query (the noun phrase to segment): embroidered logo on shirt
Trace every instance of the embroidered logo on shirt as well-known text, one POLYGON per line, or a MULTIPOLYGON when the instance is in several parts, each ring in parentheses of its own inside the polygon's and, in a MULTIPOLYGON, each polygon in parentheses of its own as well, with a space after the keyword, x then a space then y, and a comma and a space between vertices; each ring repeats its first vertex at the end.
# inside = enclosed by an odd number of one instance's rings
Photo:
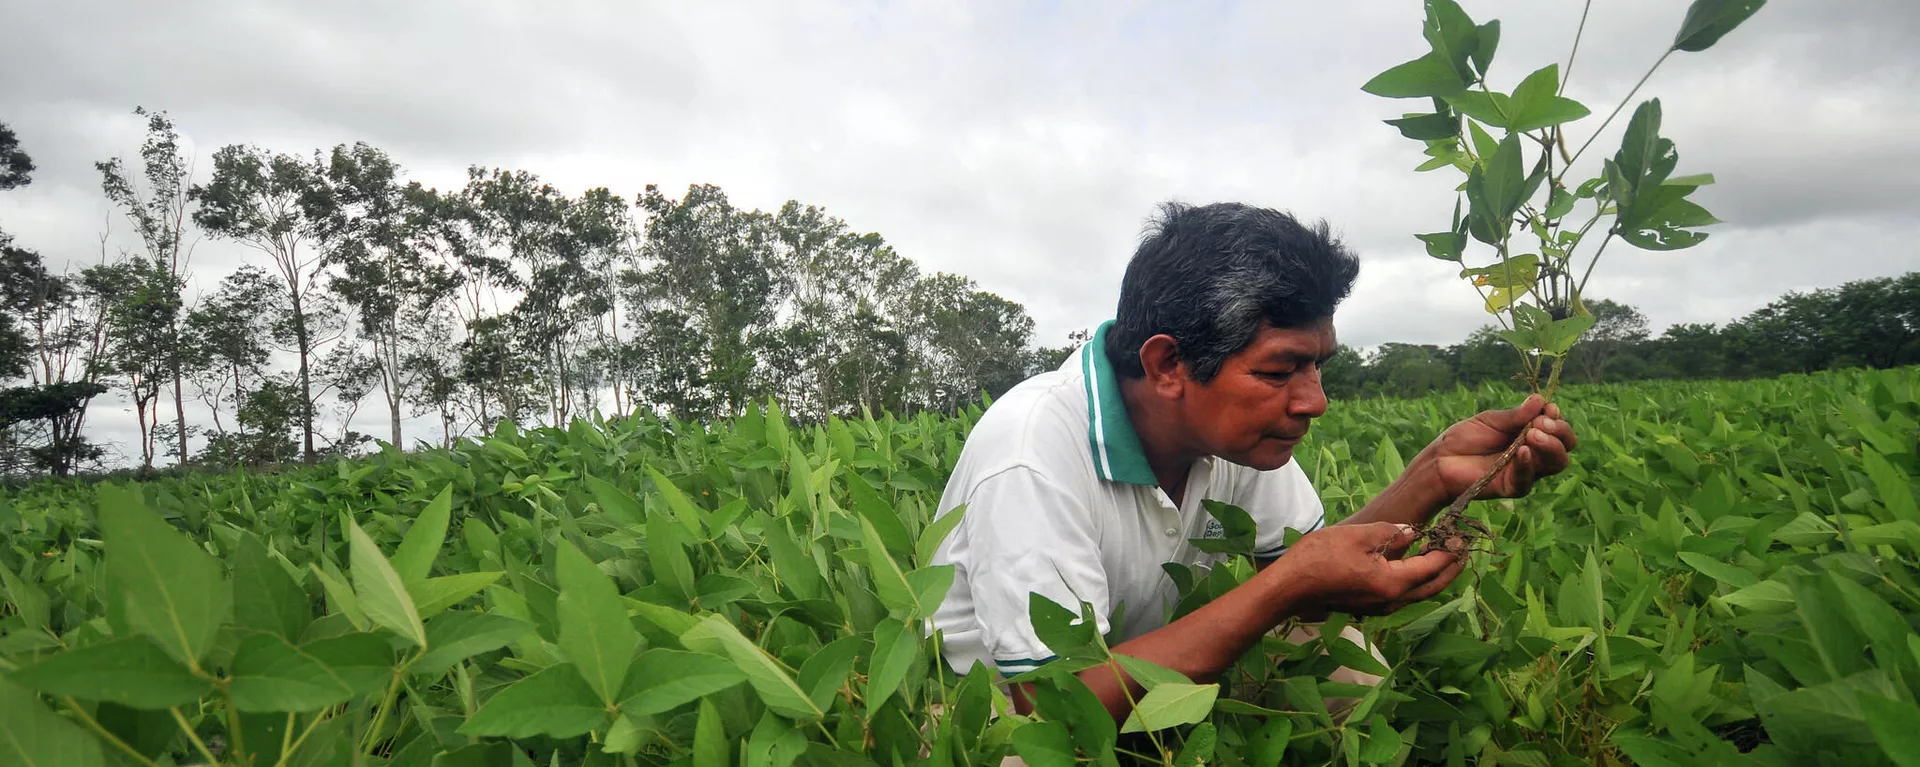
POLYGON ((1224 538, 1224 529, 1221 523, 1215 519, 1209 519, 1206 524, 1203 538, 1210 539, 1220 539, 1224 538))

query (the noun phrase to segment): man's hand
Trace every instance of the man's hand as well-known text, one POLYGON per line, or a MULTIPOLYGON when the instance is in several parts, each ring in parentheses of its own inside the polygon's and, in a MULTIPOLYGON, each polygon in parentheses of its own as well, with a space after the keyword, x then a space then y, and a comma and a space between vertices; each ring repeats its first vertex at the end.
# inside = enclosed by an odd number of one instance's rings
POLYGON ((1520 497, 1528 494, 1537 478, 1553 475, 1567 468, 1578 441, 1571 426, 1562 417, 1558 407, 1536 394, 1514 409, 1485 411, 1452 426, 1427 447, 1416 460, 1430 462, 1433 480, 1444 495, 1443 504, 1453 501, 1491 468, 1496 459, 1523 429, 1528 429, 1526 441, 1512 460, 1475 499, 1520 497))
POLYGON ((1386 615, 1409 604, 1430 598, 1446 588, 1464 567, 1465 559, 1437 548, 1409 558, 1399 558, 1420 535, 1405 524, 1377 523, 1332 525, 1303 537, 1277 562, 1286 564, 1287 582, 1294 589, 1296 614, 1311 620, 1334 611, 1358 615, 1386 615))

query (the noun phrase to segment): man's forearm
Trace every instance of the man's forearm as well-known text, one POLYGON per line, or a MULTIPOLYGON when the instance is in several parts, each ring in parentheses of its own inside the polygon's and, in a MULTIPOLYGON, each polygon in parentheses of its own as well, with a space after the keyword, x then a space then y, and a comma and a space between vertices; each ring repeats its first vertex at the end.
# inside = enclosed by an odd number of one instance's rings
POLYGON ((1381 522, 1423 526, 1452 499, 1445 496, 1431 457, 1423 451, 1393 482, 1359 511, 1340 524, 1358 524, 1381 522))
MULTIPOLYGON (((1239 587, 1167 625, 1113 647, 1112 652, 1139 658, 1178 672, 1201 684, 1215 679, 1250 649, 1261 637, 1295 612, 1297 599, 1288 585, 1290 577, 1279 565, 1267 567, 1239 587)), ((1124 720, 1145 690, 1114 662, 1080 672, 1079 677, 1100 699, 1117 721, 1124 720)))

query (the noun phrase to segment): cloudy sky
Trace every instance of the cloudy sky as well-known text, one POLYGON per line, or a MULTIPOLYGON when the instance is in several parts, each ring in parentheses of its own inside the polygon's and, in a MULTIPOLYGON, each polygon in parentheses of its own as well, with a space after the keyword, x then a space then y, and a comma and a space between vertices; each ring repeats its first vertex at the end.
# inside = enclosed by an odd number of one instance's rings
MULTIPOLYGON (((1029 308, 1044 344, 1110 316, 1127 257, 1157 202, 1238 200, 1328 220, 1363 257, 1362 281, 1336 321, 1344 342, 1455 342, 1483 322, 1475 295, 1409 235, 1444 227, 1453 200, 1448 172, 1414 175, 1420 148, 1379 122, 1421 106, 1360 93, 1370 75, 1424 52, 1415 0, 1342 3, 900 2, 717 3, 17 0, 10 4, 0 56, 0 113, 41 167, 32 186, 0 196, 0 226, 56 263, 97 257, 101 231, 128 232, 100 195, 93 161, 136 152, 144 128, 133 106, 167 110, 201 156, 240 141, 294 153, 360 140, 382 147, 428 185, 459 186, 469 165, 530 169, 570 193, 601 184, 629 197, 646 185, 720 184, 738 205, 772 209, 788 198, 823 206, 858 230, 879 232, 926 269, 959 272, 1029 308)), ((1920 4, 1907 0, 1776 0, 1710 52, 1673 55, 1640 95, 1661 97, 1682 173, 1713 172, 1720 182, 1694 197, 1725 221, 1701 247, 1673 254, 1610 248, 1589 293, 1638 305, 1655 324, 1728 321, 1783 293, 1920 269, 1920 138, 1920 4)), ((1582 140, 1668 45, 1686 9, 1681 0, 1597 1, 1566 93, 1597 112, 1570 133, 1582 140)), ((1508 88, 1537 67, 1565 59, 1582 7, 1571 0, 1464 1, 1470 15, 1504 24, 1493 84, 1508 88)), ((210 288, 249 252, 205 241, 193 253, 197 284, 210 288)), ((1595 145, 1612 151, 1619 125, 1595 145)))

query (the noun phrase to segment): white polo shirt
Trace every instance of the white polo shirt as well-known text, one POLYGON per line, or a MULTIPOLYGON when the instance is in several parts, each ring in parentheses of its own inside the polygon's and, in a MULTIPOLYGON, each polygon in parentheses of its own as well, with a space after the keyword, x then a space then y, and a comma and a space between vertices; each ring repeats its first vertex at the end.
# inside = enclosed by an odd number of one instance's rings
POLYGON ((1101 633, 1110 632, 1109 618, 1124 606, 1121 638, 1131 639, 1166 624, 1179 590, 1160 565, 1171 561, 1209 567, 1226 556, 1199 551, 1187 539, 1223 536, 1220 526, 1202 507, 1206 498, 1245 508, 1257 524, 1256 557, 1269 558, 1283 554, 1286 528, 1310 532, 1324 524, 1322 502, 1297 462, 1266 472, 1214 458, 1201 458, 1191 469, 1182 504, 1175 506, 1151 472, 1126 412, 1114 371, 1101 349, 1110 321, 1056 370, 1025 380, 993 403, 971 431, 939 503, 939 515, 965 503, 964 517, 933 556, 933 564, 955 564, 956 580, 934 617, 950 667, 965 674, 977 660, 1007 676, 1031 670, 1053 658, 1029 622, 1028 597, 1034 591, 1076 612, 1082 599, 1093 606, 1101 633))

